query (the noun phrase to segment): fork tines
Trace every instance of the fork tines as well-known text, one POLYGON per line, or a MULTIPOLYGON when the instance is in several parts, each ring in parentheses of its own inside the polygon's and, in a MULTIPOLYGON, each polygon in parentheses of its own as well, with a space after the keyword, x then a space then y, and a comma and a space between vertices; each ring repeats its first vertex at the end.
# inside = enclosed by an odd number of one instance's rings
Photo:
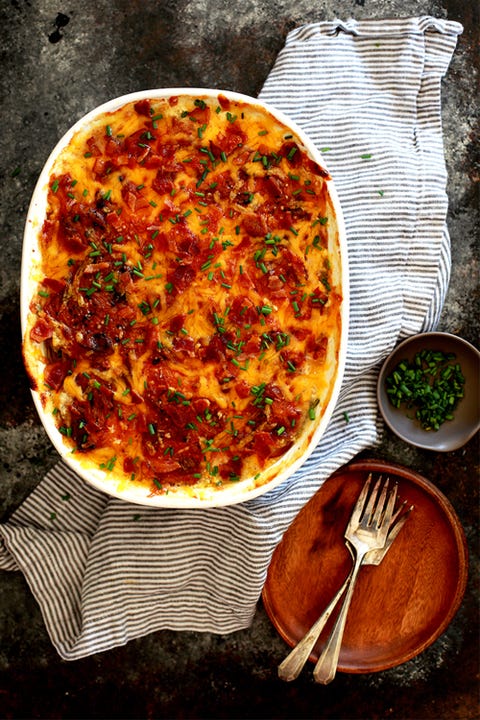
POLYGON ((382 475, 378 477, 367 501, 372 480, 372 474, 370 473, 359 496, 356 505, 352 514, 352 521, 358 523, 363 518, 370 516, 371 518, 370 525, 376 524, 378 526, 381 522, 386 511, 393 510, 396 502, 398 487, 397 482, 388 494, 390 479, 388 476, 382 486, 382 475))

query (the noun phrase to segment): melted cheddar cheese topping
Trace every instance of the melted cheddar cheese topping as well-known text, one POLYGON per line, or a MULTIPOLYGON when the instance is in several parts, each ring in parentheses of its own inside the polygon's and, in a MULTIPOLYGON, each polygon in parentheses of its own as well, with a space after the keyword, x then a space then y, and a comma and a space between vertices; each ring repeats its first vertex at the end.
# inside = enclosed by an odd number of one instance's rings
POLYGON ((40 280, 31 301, 29 324, 24 345, 27 368, 45 408, 55 413, 57 427, 66 442, 81 460, 127 482, 147 484, 155 494, 179 485, 217 486, 260 475, 303 437, 311 435, 329 399, 336 373, 341 329, 340 262, 337 227, 328 188, 329 174, 312 160, 293 132, 260 106, 218 97, 181 96, 134 102, 102 116, 77 133, 56 160, 49 182, 46 215, 39 234, 40 280), (32 361, 41 354, 40 366, 32 361))

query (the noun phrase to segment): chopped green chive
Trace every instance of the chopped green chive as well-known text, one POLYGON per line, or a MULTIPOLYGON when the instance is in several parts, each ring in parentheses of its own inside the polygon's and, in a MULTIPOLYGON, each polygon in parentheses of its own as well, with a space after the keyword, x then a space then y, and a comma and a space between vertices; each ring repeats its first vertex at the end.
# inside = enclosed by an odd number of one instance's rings
POLYGON ((465 380, 460 365, 455 361, 455 354, 433 350, 422 350, 417 352, 412 361, 404 360, 397 365, 386 379, 386 391, 391 404, 399 410, 403 405, 406 410, 413 410, 415 419, 419 422, 423 429, 429 431, 437 431, 445 421, 453 419, 453 413, 459 402, 464 396, 464 388, 465 380))

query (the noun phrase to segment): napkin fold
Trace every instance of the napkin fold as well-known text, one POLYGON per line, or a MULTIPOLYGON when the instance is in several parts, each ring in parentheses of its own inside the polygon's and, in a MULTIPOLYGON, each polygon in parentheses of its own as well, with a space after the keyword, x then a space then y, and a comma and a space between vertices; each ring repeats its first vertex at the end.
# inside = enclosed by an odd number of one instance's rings
POLYGON ((346 369, 340 397, 327 431, 312 455, 292 478, 259 498, 235 506, 200 510, 145 509, 108 497, 81 481, 60 461, 0 529, 0 568, 22 571, 39 604, 51 639, 62 659, 72 660, 124 644, 130 640, 161 629, 203 631, 224 634, 247 627, 252 621, 273 550, 298 512, 333 471, 379 440, 381 429, 374 392, 379 363, 407 335, 436 328, 449 280, 450 248, 446 225, 447 199, 441 121, 441 78, 445 75, 462 27, 458 23, 427 17, 405 19, 319 22, 300 27, 290 32, 259 97, 284 111, 306 131, 324 155, 343 205, 348 241, 351 307, 346 369))

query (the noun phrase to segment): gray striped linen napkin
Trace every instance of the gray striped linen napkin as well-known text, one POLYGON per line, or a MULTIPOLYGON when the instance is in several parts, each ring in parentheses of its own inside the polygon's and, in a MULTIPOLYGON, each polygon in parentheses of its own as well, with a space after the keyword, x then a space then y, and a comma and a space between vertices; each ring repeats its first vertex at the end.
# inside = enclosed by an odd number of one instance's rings
POLYGON ((425 17, 407 19, 321 22, 296 28, 288 36, 260 95, 300 124, 325 155, 345 213, 350 267, 351 311, 346 371, 340 398, 325 435, 312 455, 291 479, 257 499, 239 505, 202 510, 143 509, 108 497, 79 480, 62 462, 55 466, 1 529, 0 568, 22 571, 40 606, 51 640, 62 658, 71 660, 109 649, 159 629, 202 631, 224 634, 250 626, 274 549, 291 521, 332 472, 379 439, 382 425, 377 415, 375 388, 379 364, 401 338, 436 327, 449 280, 450 256, 446 225, 447 199, 441 123, 440 80, 446 72, 462 27, 458 23, 425 17))

